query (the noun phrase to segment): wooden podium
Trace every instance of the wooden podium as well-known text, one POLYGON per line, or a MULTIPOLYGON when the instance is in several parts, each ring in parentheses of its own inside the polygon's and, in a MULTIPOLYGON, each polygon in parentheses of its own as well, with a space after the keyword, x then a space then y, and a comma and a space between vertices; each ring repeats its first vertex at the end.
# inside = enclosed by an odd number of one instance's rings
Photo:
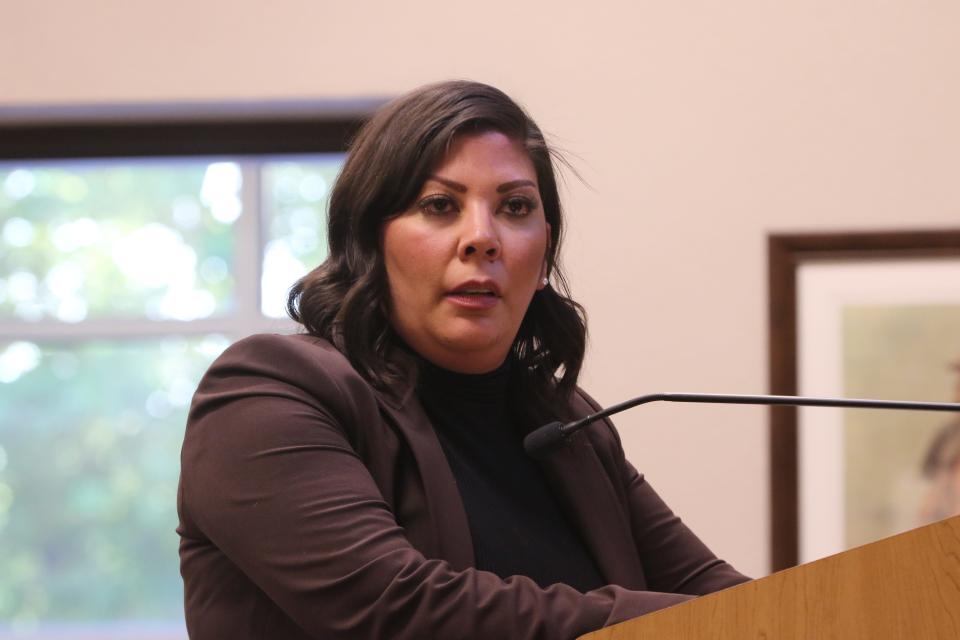
POLYGON ((784 640, 866 639, 877 640, 894 638, 907 640, 960 639, 960 516, 952 518, 718 592, 582 636, 588 640, 744 639, 784 640))

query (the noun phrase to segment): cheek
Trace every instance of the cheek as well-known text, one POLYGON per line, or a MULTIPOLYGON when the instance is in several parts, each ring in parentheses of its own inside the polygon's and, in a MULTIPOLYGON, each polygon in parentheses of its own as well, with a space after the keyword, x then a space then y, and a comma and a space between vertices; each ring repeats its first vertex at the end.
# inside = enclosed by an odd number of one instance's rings
POLYGON ((391 291, 396 294, 403 294, 406 299, 413 293, 423 289, 420 284, 430 282, 437 262, 437 251, 436 242, 431 242, 431 234, 399 220, 387 225, 384 236, 384 253, 388 279, 391 291))
POLYGON ((524 280, 531 279, 538 283, 546 255, 547 245, 543 231, 530 234, 512 248, 513 262, 512 271, 518 275, 522 274, 524 280))

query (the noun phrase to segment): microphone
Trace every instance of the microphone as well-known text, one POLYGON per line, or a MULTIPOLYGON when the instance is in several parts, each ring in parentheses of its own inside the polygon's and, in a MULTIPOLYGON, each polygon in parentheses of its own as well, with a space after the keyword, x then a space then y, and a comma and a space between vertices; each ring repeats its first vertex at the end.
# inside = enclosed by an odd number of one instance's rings
POLYGON ((538 457, 584 427, 595 421, 639 405, 659 401, 690 403, 801 406, 911 410, 954 412, 960 412, 960 403, 925 402, 789 396, 677 393, 657 393, 640 396, 617 404, 570 423, 553 422, 536 429, 525 437, 523 444, 528 456, 538 457))

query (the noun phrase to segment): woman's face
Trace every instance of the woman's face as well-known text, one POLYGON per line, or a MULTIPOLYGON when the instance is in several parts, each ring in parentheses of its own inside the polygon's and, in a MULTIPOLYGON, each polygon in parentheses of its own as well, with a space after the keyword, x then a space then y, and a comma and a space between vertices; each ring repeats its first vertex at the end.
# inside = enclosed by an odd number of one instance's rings
POLYGON ((411 207, 384 225, 383 248, 391 300, 391 325, 409 346, 435 365, 463 373, 483 373, 497 368, 506 358, 530 301, 545 277, 549 227, 545 220, 535 169, 522 143, 496 131, 456 137, 446 157, 434 169, 411 207))

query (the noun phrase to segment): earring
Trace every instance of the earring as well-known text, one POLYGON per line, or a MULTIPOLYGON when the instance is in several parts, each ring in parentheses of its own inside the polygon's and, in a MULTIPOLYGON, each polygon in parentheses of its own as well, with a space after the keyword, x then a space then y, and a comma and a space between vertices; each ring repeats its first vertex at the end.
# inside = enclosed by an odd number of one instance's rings
POLYGON ((544 277, 542 280, 542 284, 544 287, 548 285, 549 283, 549 281, 547 277, 544 277))

